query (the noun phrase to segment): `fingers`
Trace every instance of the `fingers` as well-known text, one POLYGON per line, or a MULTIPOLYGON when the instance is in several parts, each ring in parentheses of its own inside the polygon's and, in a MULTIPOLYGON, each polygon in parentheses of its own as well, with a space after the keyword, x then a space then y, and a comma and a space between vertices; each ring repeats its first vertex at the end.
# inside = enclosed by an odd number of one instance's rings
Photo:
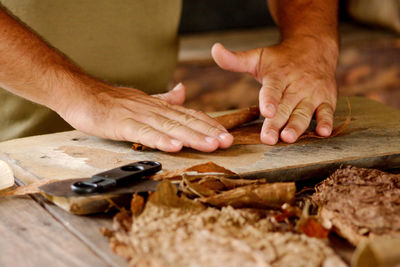
POLYGON ((281 81, 275 78, 265 78, 259 94, 259 103, 260 111, 263 116, 267 118, 273 118, 275 115, 284 90, 285 90, 285 84, 281 81))
POLYGON ((333 123, 334 109, 331 105, 327 103, 323 103, 317 108, 316 112, 316 116, 317 124, 316 131, 318 135, 326 137, 331 135, 333 127, 333 123))
POLYGON ((289 143, 294 143, 299 137, 299 136, 303 134, 308 127, 310 123, 315 109, 315 105, 310 101, 305 99, 305 100, 301 101, 297 107, 293 111, 287 123, 287 124, 283 130, 280 135, 282 141, 289 143))
POLYGON ((174 120, 161 116, 155 116, 148 117, 147 123, 154 128, 159 131, 165 133, 174 138, 182 141, 184 146, 193 148, 194 149, 205 152, 210 152, 215 150, 220 147, 220 143, 223 143, 227 140, 223 137, 221 141, 218 137, 218 133, 227 134, 220 131, 217 133, 212 130, 210 130, 214 132, 206 133, 201 132, 206 131, 214 128, 209 125, 205 125, 202 121, 195 119, 189 119, 186 123, 188 124, 183 124, 176 120, 174 120))
POLYGON ((173 89, 168 92, 163 94, 157 94, 152 96, 164 100, 170 104, 175 105, 181 105, 184 103, 186 95, 186 88, 182 83, 178 83, 173 89))
POLYGON ((299 100, 295 95, 289 95, 284 97, 281 102, 278 106, 277 111, 275 115, 272 119, 268 118, 265 118, 262 129, 261 134, 261 141, 266 144, 270 145, 274 145, 278 142, 279 138, 280 131, 284 125, 285 125, 297 104, 299 100))
POLYGON ((213 58, 219 67, 226 70, 237 72, 245 72, 249 73, 254 74, 259 59, 260 49, 256 49, 242 52, 232 52, 228 50, 220 43, 217 43, 212 46, 211 53, 213 58))
POLYGON ((212 151, 219 147, 222 148, 228 148, 233 142, 233 137, 224 128, 223 130, 210 124, 206 121, 198 118, 203 114, 208 118, 205 114, 191 110, 187 110, 187 113, 174 111, 170 109, 161 114, 155 114, 146 117, 146 123, 150 125, 156 129, 176 138, 179 140, 183 141, 185 146, 207 152, 212 151))
POLYGON ((145 124, 136 121, 132 119, 128 119, 119 125, 120 139, 128 141, 140 143, 146 146, 157 149, 167 152, 177 152, 181 150, 183 146, 182 142, 173 138, 168 135, 161 132, 145 124))

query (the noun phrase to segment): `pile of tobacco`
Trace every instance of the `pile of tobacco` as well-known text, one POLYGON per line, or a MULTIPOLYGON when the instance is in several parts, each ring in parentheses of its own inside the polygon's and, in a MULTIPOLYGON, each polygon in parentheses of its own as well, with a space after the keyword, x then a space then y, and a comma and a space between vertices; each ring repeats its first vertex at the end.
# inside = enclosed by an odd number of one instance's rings
POLYGON ((378 236, 396 236, 400 234, 400 176, 384 173, 379 171, 349 167, 339 169, 329 177, 313 188, 296 188, 295 183, 269 183, 264 179, 244 179, 232 172, 212 163, 207 163, 182 170, 166 171, 151 178, 162 181, 155 193, 133 195, 130 210, 121 210, 114 218, 113 229, 102 229, 102 233, 109 238, 110 246, 115 253, 128 260, 131 266, 222 266, 323 266, 348 266, 346 262, 332 249, 328 236, 333 231, 355 245, 366 239, 378 236))

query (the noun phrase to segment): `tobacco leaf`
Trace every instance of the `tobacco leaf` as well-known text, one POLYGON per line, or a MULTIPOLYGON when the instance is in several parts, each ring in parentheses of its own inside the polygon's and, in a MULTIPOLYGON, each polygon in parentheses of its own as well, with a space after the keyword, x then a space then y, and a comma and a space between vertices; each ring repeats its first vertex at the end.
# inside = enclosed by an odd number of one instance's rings
POLYGON ((154 205, 163 206, 173 208, 179 208, 185 210, 201 210, 206 207, 199 202, 188 199, 184 194, 178 195, 178 190, 175 185, 164 179, 158 186, 156 192, 155 192, 149 196, 148 204, 150 203, 154 205))
POLYGON ((353 167, 348 166, 334 172, 331 176, 316 186, 316 191, 312 197, 313 201, 320 206, 320 216, 332 222, 335 231, 355 245, 359 244, 361 241, 379 236, 400 237, 400 175, 386 173, 378 170, 353 167))
POLYGON ((199 201, 218 207, 229 206, 236 208, 279 208, 285 203, 289 203, 294 201, 296 188, 294 182, 288 183, 255 184, 239 187, 208 197, 199 198, 199 201))
POLYGON ((218 175, 234 177, 238 177, 237 174, 218 165, 212 162, 209 162, 197 165, 188 168, 175 170, 165 170, 150 177, 151 179, 156 180, 162 180, 166 179, 171 180, 181 180, 183 174, 191 175, 193 176, 197 174, 201 176, 208 175, 218 175))
MULTIPOLYGON (((252 124, 236 128, 229 132, 233 135, 234 139, 233 145, 249 145, 262 144, 260 138, 260 134, 262 127, 262 123, 254 123, 252 124)), ((316 138, 320 139, 331 138, 339 135, 344 132, 344 131, 351 121, 351 104, 347 98, 348 110, 348 115, 343 123, 334 128, 330 136, 326 137, 320 136, 314 131, 307 131, 300 136, 298 140, 309 138, 316 138)))
MULTIPOLYGON (((229 130, 231 129, 252 121, 258 119, 260 115, 259 107, 257 106, 252 106, 250 107, 238 110, 235 112, 220 116, 213 118, 216 120, 226 129, 229 130)), ((146 146, 139 143, 133 143, 132 145, 132 149, 137 151, 141 151, 152 150, 152 148, 146 146)))
POLYGON ((131 202, 131 207, 130 209, 133 215, 133 216, 137 216, 141 214, 144 209, 145 205, 145 201, 144 197, 138 194, 134 194, 132 199, 131 202))
POLYGON ((235 112, 213 118, 216 120, 226 129, 229 130, 244 124, 255 120, 259 118, 260 114, 260 111, 258 106, 252 106, 247 108, 241 109, 235 112))
POLYGON ((300 222, 297 227, 298 231, 305 234, 310 237, 319 238, 323 239, 328 237, 329 233, 330 233, 330 229, 326 229, 319 221, 318 219, 313 217, 310 217, 300 222))

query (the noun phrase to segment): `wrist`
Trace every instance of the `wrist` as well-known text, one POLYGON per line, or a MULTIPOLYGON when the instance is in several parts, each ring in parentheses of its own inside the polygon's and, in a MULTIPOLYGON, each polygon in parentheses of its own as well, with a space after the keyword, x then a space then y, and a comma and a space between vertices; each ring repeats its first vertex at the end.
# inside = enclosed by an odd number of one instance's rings
POLYGON ((336 66, 339 54, 339 49, 338 38, 333 37, 329 35, 301 34, 295 34, 290 36, 287 36, 281 40, 280 45, 286 46, 296 50, 300 50, 306 55, 311 54, 318 57, 322 57, 332 65, 332 67, 336 68, 336 66))

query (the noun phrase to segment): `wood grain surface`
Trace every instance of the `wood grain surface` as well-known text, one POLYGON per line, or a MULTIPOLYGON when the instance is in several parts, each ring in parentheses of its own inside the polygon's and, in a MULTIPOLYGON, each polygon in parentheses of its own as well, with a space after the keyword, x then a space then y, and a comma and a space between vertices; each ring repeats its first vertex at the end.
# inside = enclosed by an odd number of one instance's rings
MULTIPOLYGON (((65 226, 56 219, 41 206, 29 197, 12 197, 0 198, 0 230, 1 234, 0 243, 0 266, 43 266, 44 262, 52 266, 109 266, 113 265, 111 260, 106 260, 99 255, 98 251, 91 247, 81 240, 82 236, 78 235, 66 230, 65 226)), ((86 223, 80 228, 85 227, 88 231, 87 235, 94 231, 98 231, 98 227, 94 227, 90 231, 91 225, 86 223)), ((108 241, 98 240, 97 245, 102 244, 104 247, 108 241)), ((105 253, 109 250, 103 248, 100 253, 105 253)), ((102 238, 99 233, 97 239, 102 238)), ((93 242, 97 240, 92 238, 93 242)))
MULTIPOLYGON (((167 170, 184 168, 205 162, 212 161, 224 167, 248 177, 262 177, 272 180, 288 181, 306 179, 316 175, 325 175, 335 168, 342 164, 353 164, 362 167, 396 168, 400 166, 400 111, 364 98, 353 97, 349 99, 352 107, 352 118, 350 124, 341 135, 326 139, 304 139, 290 145, 281 143, 275 146, 259 145, 237 145, 225 150, 221 150, 211 153, 204 153, 185 148, 181 153, 165 153, 157 151, 132 151, 129 143, 106 140, 93 137, 74 131, 17 139, 0 143, 0 158, 7 161, 13 168, 17 178, 24 183, 29 183, 42 179, 59 179, 88 177, 98 172, 135 161, 142 160, 153 160, 160 161, 167 170)), ((340 99, 335 117, 335 124, 339 124, 344 121, 348 113, 345 99, 340 99)))

